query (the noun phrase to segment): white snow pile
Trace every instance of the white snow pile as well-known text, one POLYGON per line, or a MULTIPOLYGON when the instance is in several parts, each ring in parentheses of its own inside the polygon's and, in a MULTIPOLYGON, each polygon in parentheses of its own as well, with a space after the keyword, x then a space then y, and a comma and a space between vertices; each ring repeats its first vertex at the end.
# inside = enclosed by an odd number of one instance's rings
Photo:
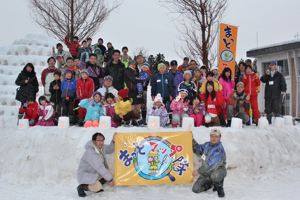
MULTIPOLYGON (((47 67, 47 60, 52 54, 52 46, 56 47, 58 41, 54 39, 44 35, 38 34, 29 34, 24 37, 26 38, 15 40, 12 45, 2 46, 0 48, 0 87, 1 85, 0 94, 0 117, 4 117, 5 122, 9 125, 16 124, 17 120, 18 110, 20 106, 20 102, 15 100, 16 90, 19 87, 15 85, 15 81, 18 75, 23 69, 26 64, 30 61, 34 66, 40 87, 38 96, 43 94, 43 89, 41 81, 41 74, 43 70, 47 67)), ((66 50, 68 48, 64 47, 66 50)))
MULTIPOLYGON (((76 188, 77 184, 76 173, 79 161, 84 152, 84 144, 90 140, 92 135, 100 129, 96 128, 87 128, 73 127, 66 129, 59 129, 55 127, 34 127, 24 130, 18 130, 16 126, 3 128, 0 134, 0 199, 78 199, 76 188)), ((242 129, 220 128, 223 134, 222 141, 227 154, 227 162, 228 174, 224 186, 227 199, 281 199, 285 197, 298 200, 300 196, 295 189, 300 182, 300 160, 299 156, 300 148, 300 127, 292 126, 287 126, 280 128, 271 127, 270 130, 261 130, 254 126, 242 129)), ((104 186, 105 192, 96 194, 88 192, 88 196, 93 199, 101 198, 112 199, 164 199, 168 198, 179 199, 184 199, 188 197, 192 199, 204 198, 217 199, 217 194, 211 190, 202 194, 194 194, 191 190, 192 184, 182 184, 172 185, 140 186, 117 186, 111 189, 108 185, 104 186)), ((148 128, 130 128, 118 127, 105 132, 105 143, 109 144, 114 132, 149 132, 148 128)), ((211 128, 199 127, 193 131, 194 138, 200 143, 208 142, 211 128)), ((194 170, 200 166, 200 157, 194 155, 194 170)), ((114 153, 108 156, 110 168, 114 168, 114 153)), ((159 131, 174 131, 176 129, 166 128, 159 131)), ((184 130, 179 128, 176 131, 184 130)))

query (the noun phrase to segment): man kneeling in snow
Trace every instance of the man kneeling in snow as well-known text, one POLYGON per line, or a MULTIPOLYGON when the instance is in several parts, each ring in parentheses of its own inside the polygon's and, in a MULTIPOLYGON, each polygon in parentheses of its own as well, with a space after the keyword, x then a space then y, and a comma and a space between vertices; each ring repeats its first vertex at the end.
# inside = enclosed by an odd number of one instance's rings
POLYGON ((192 191, 198 193, 209 190, 214 184, 214 188, 213 190, 218 192, 218 197, 224 197, 225 195, 223 188, 223 183, 227 173, 225 165, 226 165, 226 154, 224 149, 220 141, 221 139, 221 133, 219 129, 212 129, 210 133, 210 141, 200 145, 193 139, 193 147, 194 153, 200 153, 202 160, 202 166, 197 170, 193 171, 192 175, 194 176, 201 175, 197 180, 193 186, 192 191))
POLYGON ((102 184, 105 184, 108 180, 110 187, 116 186, 113 180, 113 176, 114 174, 113 170, 109 169, 107 163, 106 154, 110 154, 114 152, 115 144, 115 133, 111 142, 110 145, 104 145, 105 138, 103 134, 99 133, 95 133, 90 141, 86 143, 85 148, 86 150, 80 161, 77 173, 77 178, 80 185, 77 188, 78 194, 81 198, 87 196, 84 191, 90 191, 98 193, 104 191, 102 188, 102 184))

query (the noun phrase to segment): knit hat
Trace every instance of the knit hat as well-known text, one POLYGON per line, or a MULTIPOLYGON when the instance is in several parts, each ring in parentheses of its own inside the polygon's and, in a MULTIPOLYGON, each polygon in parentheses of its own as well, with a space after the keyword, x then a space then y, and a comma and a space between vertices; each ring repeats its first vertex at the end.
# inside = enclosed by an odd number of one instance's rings
POLYGON ((108 75, 106 76, 105 76, 103 80, 106 81, 104 80, 111 79, 111 81, 113 81, 113 77, 109 75, 108 75))
POLYGON ((146 74, 147 73, 151 75, 152 73, 152 71, 150 70, 146 70, 146 74))
POLYGON ((182 69, 184 67, 188 67, 188 64, 184 63, 182 65, 182 69))
POLYGON ((201 68, 197 68, 193 71, 196 72, 197 71, 201 73, 202 74, 201 70, 199 69, 201 68))
POLYGON ((167 68, 166 67, 164 63, 159 63, 157 69, 158 67, 158 71, 161 67, 167 68))
POLYGON ((94 98, 96 94, 100 95, 100 100, 102 97, 102 96, 100 92, 99 91, 95 91, 93 94, 93 98, 94 98))
POLYGON ((176 65, 177 67, 178 64, 176 60, 172 60, 170 64, 171 66, 176 65))
POLYGON ((155 97, 154 102, 158 102, 158 101, 162 103, 163 101, 163 100, 160 93, 158 93, 155 97))
POLYGON ((183 88, 179 90, 179 93, 184 93, 188 94, 188 91, 185 89, 183 88))
POLYGON ((80 73, 80 74, 85 73, 89 76, 89 73, 87 69, 82 69, 80 73))
POLYGON ((126 89, 122 89, 119 91, 118 92, 118 96, 123 97, 121 98, 126 98, 129 92, 128 88, 126 89))
POLYGON ((67 73, 69 73, 73 74, 73 70, 71 69, 66 69, 64 73, 65 76, 67 73))
POLYGON ((211 69, 211 71, 216 70, 217 70, 219 69, 215 66, 214 65, 211 69))
POLYGON ((221 135, 221 131, 218 129, 215 128, 210 131, 210 135, 222 136, 221 135))
POLYGON ((131 60, 128 62, 128 66, 132 64, 136 64, 135 65, 137 64, 135 60, 131 60))
POLYGON ((102 52, 100 48, 96 48, 94 51, 95 54, 98 49, 99 51, 99 53, 102 54, 102 52))
POLYGON ((272 61, 268 64, 277 65, 277 62, 276 61, 272 61))
POLYGON ((143 68, 145 65, 149 70, 149 63, 148 62, 144 62, 141 68, 143 68))
POLYGON ((190 74, 191 77, 192 75, 190 70, 186 70, 185 72, 184 70, 183 78, 186 74, 190 74))
POLYGON ((243 87, 244 87, 244 83, 242 82, 238 82, 236 85, 236 86, 241 85, 243 87))

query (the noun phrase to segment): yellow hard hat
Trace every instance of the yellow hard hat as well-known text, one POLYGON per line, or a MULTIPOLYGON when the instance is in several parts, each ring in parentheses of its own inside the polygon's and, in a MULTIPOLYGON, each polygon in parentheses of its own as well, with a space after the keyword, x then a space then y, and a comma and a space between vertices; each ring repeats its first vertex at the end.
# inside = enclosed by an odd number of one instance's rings
POLYGON ((151 150, 147 156, 159 156, 158 153, 158 151, 154 151, 153 153, 151 150))

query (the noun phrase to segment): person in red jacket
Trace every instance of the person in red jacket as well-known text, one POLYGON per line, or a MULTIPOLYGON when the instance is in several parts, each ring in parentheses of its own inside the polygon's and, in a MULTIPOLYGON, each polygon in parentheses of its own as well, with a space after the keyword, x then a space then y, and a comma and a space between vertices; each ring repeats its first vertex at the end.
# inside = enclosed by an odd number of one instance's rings
POLYGON ((20 107, 19 112, 22 113, 26 113, 24 119, 28 119, 29 121, 29 125, 31 126, 35 126, 39 118, 39 116, 37 112, 39 106, 37 102, 36 102, 34 97, 30 96, 27 99, 27 105, 26 103, 22 106, 20 107))
POLYGON ((80 44, 78 42, 78 37, 76 36, 73 37, 73 42, 71 43, 68 41, 67 34, 65 36, 65 42, 69 49, 69 51, 71 54, 73 58, 73 59, 77 58, 77 56, 79 48, 81 48, 80 44))
MULTIPOLYGON (((76 92, 80 102, 81 100, 85 99, 88 99, 92 97, 95 90, 95 88, 94 81, 90 78, 89 77, 89 73, 87 69, 83 69, 80 74, 81 76, 81 78, 77 80, 76 88, 76 92)), ((83 126, 83 122, 87 111, 86 110, 85 108, 80 107, 78 111, 78 124, 79 126, 83 126)))
POLYGON ((205 122, 207 125, 208 126, 220 126, 220 124, 219 117, 222 112, 222 106, 224 105, 225 101, 225 99, 221 92, 219 90, 215 91, 214 90, 214 83, 211 81, 207 81, 206 85, 206 89, 205 94, 200 94, 200 96, 201 100, 205 102, 206 109, 205 122))
MULTIPOLYGON (((244 91, 249 97, 250 95, 250 101, 252 112, 254 116, 256 124, 258 124, 258 121, 260 117, 260 113, 258 109, 257 94, 258 96, 257 87, 260 86, 260 80, 257 74, 253 72, 252 71, 252 67, 249 65, 247 65, 246 68, 246 74, 243 76, 242 81, 244 83, 245 87, 244 91)), ((249 112, 249 110, 246 110, 247 115, 250 117, 249 112)))

